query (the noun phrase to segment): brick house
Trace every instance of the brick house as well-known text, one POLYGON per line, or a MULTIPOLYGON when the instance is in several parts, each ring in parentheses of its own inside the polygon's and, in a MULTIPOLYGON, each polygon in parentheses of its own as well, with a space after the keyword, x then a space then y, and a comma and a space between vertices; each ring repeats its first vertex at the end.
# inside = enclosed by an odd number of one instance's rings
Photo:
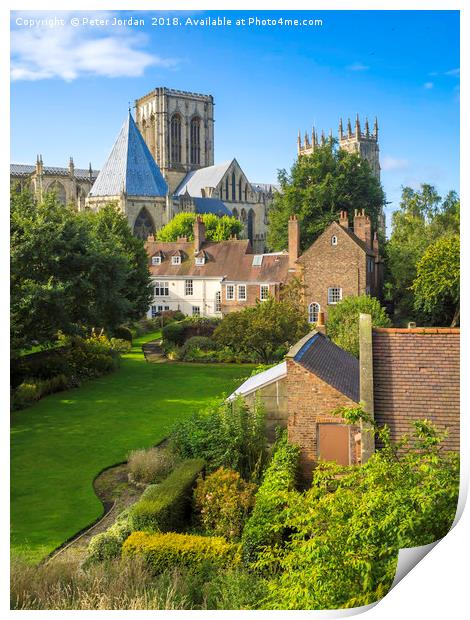
POLYGON ((333 222, 327 228, 303 254, 299 256, 300 244, 300 234, 299 223, 295 216, 289 220, 289 253, 291 261, 290 268, 299 272, 305 287, 305 299, 310 323, 316 323, 321 311, 327 321, 328 309, 346 297, 367 294, 381 298, 383 279, 383 262, 379 252, 377 233, 373 235, 370 219, 363 210, 355 210, 353 221, 353 230, 349 229, 348 212, 341 212, 339 222, 333 222))

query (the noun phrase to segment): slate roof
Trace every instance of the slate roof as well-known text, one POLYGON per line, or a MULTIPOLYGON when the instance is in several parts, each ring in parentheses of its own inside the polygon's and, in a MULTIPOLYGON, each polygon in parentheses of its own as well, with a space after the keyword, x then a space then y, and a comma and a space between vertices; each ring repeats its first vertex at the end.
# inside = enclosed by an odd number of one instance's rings
MULTIPOLYGON (((10 175, 14 177, 27 177, 34 173, 36 169, 35 165, 11 163, 10 166, 10 175)), ((45 175, 69 176, 69 170, 65 167, 43 166, 43 170, 45 175)), ((74 177, 81 180, 87 180, 90 178, 89 169, 74 168, 74 177)), ((92 170, 92 178, 96 178, 99 173, 97 170, 92 170)))
POLYGON ((91 189, 90 196, 118 196, 124 191, 129 196, 141 196, 162 197, 167 195, 168 187, 140 132, 137 127, 132 116, 129 112, 110 154, 91 189))
POLYGON ((175 196, 180 196, 188 192, 189 195, 193 197, 202 197, 202 193, 201 190, 206 187, 217 187, 226 172, 233 161, 233 158, 232 160, 211 166, 206 167, 193 171, 189 172, 180 184, 175 191, 175 196))
POLYGON ((357 403, 360 399, 359 384, 359 360, 339 347, 321 333, 317 332, 309 335, 295 347, 289 353, 297 363, 357 403))
POLYGON ((254 256, 249 240, 232 240, 217 242, 206 241, 201 248, 205 253, 207 261, 203 266, 195 266, 194 242, 190 241, 165 242, 155 241, 147 241, 145 245, 149 258, 149 269, 152 277, 193 277, 220 278, 228 282, 257 283, 274 283, 285 282, 288 276, 288 254, 264 254, 261 266, 252 266, 254 256), (151 265, 151 257, 157 254, 162 251, 164 256, 160 265, 151 265), (179 252, 183 252, 182 264, 176 265, 171 264, 171 257, 179 252))
POLYGON ((221 216, 225 215, 232 216, 232 213, 224 203, 224 202, 219 199, 215 198, 203 198, 195 197, 193 199, 196 209, 196 213, 201 214, 211 213, 216 215, 221 216))

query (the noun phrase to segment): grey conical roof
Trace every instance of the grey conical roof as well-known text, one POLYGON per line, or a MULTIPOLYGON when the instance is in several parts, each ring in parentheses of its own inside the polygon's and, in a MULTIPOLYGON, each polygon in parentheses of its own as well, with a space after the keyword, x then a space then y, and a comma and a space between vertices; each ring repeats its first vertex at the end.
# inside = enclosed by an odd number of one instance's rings
POLYGON ((129 112, 110 154, 94 183, 90 192, 90 196, 119 196, 123 191, 129 196, 147 196, 158 197, 165 196, 168 191, 168 186, 149 150, 130 112, 129 112))

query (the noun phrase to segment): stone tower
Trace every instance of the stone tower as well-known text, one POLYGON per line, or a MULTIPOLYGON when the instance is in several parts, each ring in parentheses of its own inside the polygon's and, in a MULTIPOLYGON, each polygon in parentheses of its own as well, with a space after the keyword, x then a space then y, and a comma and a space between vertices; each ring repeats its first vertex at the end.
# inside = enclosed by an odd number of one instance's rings
POLYGON ((378 123, 376 117, 373 130, 374 131, 370 132, 368 120, 366 118, 364 131, 362 131, 358 114, 356 118, 354 132, 352 129, 350 120, 348 119, 346 132, 343 131, 342 119, 340 118, 338 136, 339 144, 340 148, 352 153, 358 153, 362 158, 367 160, 374 175, 380 182, 380 167, 379 156, 378 133, 378 123))
POLYGON ((159 87, 135 101, 136 122, 150 151, 168 184, 171 195, 189 171, 214 165, 214 102, 212 96, 177 90, 159 87))

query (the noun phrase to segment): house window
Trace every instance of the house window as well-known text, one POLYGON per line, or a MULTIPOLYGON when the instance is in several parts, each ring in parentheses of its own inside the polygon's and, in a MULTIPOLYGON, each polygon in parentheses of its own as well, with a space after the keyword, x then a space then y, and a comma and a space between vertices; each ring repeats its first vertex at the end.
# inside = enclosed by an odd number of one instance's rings
POLYGON ((234 290, 234 285, 226 285, 226 300, 230 301, 235 299, 234 290))
POLYGON ((217 291, 215 297, 215 312, 220 312, 222 311, 221 296, 221 292, 219 291, 217 291))
POLYGON ((319 314, 320 310, 320 304, 316 302, 312 302, 308 307, 308 322, 311 323, 317 323, 318 321, 319 314))
POLYGON ((245 301, 246 299, 246 285, 242 284, 240 285, 238 285, 237 293, 237 297, 239 301, 245 301))
POLYGON ((191 145, 190 150, 191 164, 200 164, 200 127, 201 123, 200 118, 196 117, 191 120, 190 131, 191 145))
POLYGON ((267 300, 269 296, 269 285, 262 284, 261 286, 260 284, 260 300, 267 300))
POLYGON ((193 295, 193 280, 185 280, 185 295, 193 295))
POLYGON ((179 114, 175 114, 171 119, 170 129, 171 145, 171 163, 181 163, 181 118, 179 114))
POLYGON ((157 316, 157 307, 154 305, 152 305, 151 308, 151 317, 154 318, 157 316))
POLYGON ((161 281, 163 282, 155 282, 155 296, 158 297, 169 296, 169 291, 168 282, 167 282, 161 281))
POLYGON ((192 309, 192 316, 199 316, 201 315, 200 308, 199 306, 193 306, 192 309))
POLYGON ((152 259, 152 265, 160 265, 161 263, 161 256, 153 256, 152 259))
POLYGON ((338 242, 337 236, 335 235, 334 234, 331 238, 331 245, 333 246, 337 246, 338 242))
POLYGON ((342 288, 338 287, 332 287, 328 288, 328 304, 332 305, 338 303, 342 298, 342 288))
POLYGON ((205 260, 204 256, 200 256, 202 257, 197 257, 195 262, 197 266, 201 266, 205 264, 205 260))
POLYGON ((371 273, 374 271, 374 261, 372 258, 368 257, 367 261, 368 267, 368 272, 371 273))
POLYGON ((181 263, 181 256, 177 255, 176 256, 172 256, 172 265, 180 265, 181 263))
POLYGON ((263 255, 254 255, 252 262, 252 266, 261 266, 263 261, 263 255))

